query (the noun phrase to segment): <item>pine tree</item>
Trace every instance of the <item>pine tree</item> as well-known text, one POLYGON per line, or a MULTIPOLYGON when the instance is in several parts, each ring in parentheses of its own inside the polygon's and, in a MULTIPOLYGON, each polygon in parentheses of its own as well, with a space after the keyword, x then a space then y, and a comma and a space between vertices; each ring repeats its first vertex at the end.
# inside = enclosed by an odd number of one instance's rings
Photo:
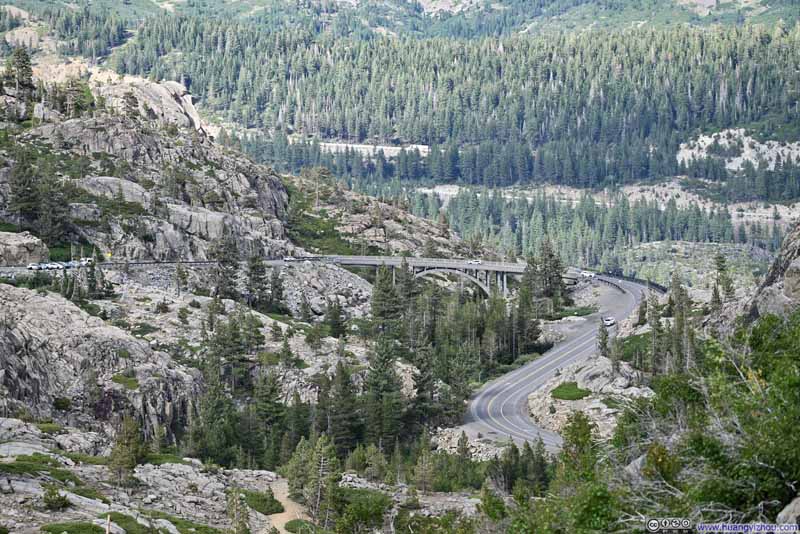
POLYGON ((609 346, 609 336, 608 329, 603 321, 601 321, 598 330, 598 350, 601 357, 608 358, 610 357, 609 346))
POLYGON ((338 489, 338 481, 340 477, 338 461, 335 454, 335 449, 326 435, 322 434, 318 439, 315 445, 311 459, 307 467, 307 481, 303 488, 303 496, 310 515, 314 522, 327 531, 334 519, 336 497, 338 489))
POLYGON ((425 427, 434 424, 438 417, 439 408, 435 400, 435 379, 432 368, 433 350, 430 345, 426 345, 418 350, 415 360, 416 364, 416 369, 413 376, 415 393, 412 403, 412 415, 418 425, 425 427))
POLYGON ((400 431, 400 419, 402 415, 402 409, 400 393, 400 384, 394 368, 394 341, 382 336, 370 357, 370 364, 365 381, 365 401, 367 434, 371 442, 381 445, 392 443, 400 431))
POLYGON ((715 267, 717 274, 716 284, 721 288, 726 299, 730 300, 735 297, 735 290, 733 284, 733 282, 728 270, 727 261, 725 257, 722 253, 718 253, 714 259, 715 267))
POLYGON ((357 406, 356 397, 349 370, 340 360, 337 364, 331 388, 330 428, 328 432, 339 456, 344 457, 354 448, 357 442, 360 416, 357 406))
POLYGON ((217 262, 212 275, 215 296, 222 298, 236 299, 238 295, 236 287, 236 282, 239 256, 235 240, 230 232, 226 230, 222 237, 213 242, 209 251, 209 255, 211 259, 217 262))
POLYGON ((283 307, 283 283, 280 270, 273 267, 270 277, 269 311, 276 312, 282 311, 283 307))
POLYGON ((6 77, 11 79, 14 83, 16 91, 19 95, 20 91, 27 92, 33 89, 32 67, 30 56, 24 47, 16 47, 13 51, 12 55, 6 67, 6 77))
POLYGON ((246 503, 243 495, 238 487, 235 486, 228 491, 226 501, 226 509, 228 517, 231 523, 230 534, 250 534, 249 523, 249 509, 246 503))
POLYGON ((400 339, 400 322, 401 316, 400 301, 392 281, 391 271, 384 265, 378 268, 372 294, 371 307, 372 320, 376 333, 382 336, 388 336, 394 339, 400 339))
POLYGON ((143 443, 138 422, 132 417, 126 416, 123 419, 115 440, 109 460, 109 469, 115 474, 118 483, 121 483, 131 476, 135 467, 145 456, 147 451, 143 443))
POLYGON ((325 317, 324 321, 328 328, 328 332, 330 336, 338 339, 345 334, 345 327, 342 316, 342 311, 338 299, 335 298, 327 301, 325 317))
POLYGON ((249 258, 247 266, 247 290, 250 305, 260 311, 265 311, 268 304, 269 296, 269 290, 265 264, 262 258, 259 254, 254 254, 249 258))

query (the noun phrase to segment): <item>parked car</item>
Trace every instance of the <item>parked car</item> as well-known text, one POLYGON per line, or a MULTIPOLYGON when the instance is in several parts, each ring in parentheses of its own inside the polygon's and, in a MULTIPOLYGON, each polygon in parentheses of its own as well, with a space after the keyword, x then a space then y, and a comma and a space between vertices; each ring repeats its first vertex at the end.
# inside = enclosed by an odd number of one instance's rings
POLYGON ((36 263, 31 263, 27 265, 27 269, 30 270, 40 270, 41 268, 40 264, 36 263))
POLYGON ((290 256, 286 256, 282 258, 284 262, 292 262, 299 261, 302 259, 300 258, 290 256))
POLYGON ((610 327, 616 324, 616 322, 615 318, 611 317, 603 317, 602 319, 603 323, 606 327, 610 327))
POLYGON ((595 273, 588 271, 581 271, 580 276, 584 278, 595 278, 595 273))
POLYGON ((64 265, 58 262, 52 262, 49 264, 49 268, 55 270, 61 270, 65 268, 64 265))
POLYGON ((482 264, 482 260, 478 259, 471 259, 473 260, 468 260, 467 263, 473 265, 480 265, 482 264))
POLYGON ((94 259, 85 257, 79 260, 80 265, 82 266, 86 266, 90 265, 94 263, 94 259))

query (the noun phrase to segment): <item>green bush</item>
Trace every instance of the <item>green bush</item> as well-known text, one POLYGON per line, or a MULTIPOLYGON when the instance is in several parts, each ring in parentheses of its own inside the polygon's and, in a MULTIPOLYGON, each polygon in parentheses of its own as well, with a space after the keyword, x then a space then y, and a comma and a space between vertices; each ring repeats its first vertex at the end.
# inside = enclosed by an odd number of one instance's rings
POLYGON ((292 519, 285 524, 284 527, 285 530, 293 534, 314 534, 318 532, 317 527, 313 524, 305 520, 299 519, 292 519))
POLYGON ((263 493, 249 490, 241 490, 241 492, 245 497, 245 501, 248 506, 259 513, 266 515, 270 515, 283 512, 285 507, 275 498, 271 488, 268 488, 266 492, 263 493))
POLYGON ((576 382, 566 382, 561 384, 551 391, 551 396, 556 399, 571 401, 581 399, 591 394, 591 391, 579 388, 576 382))
POLYGON ((67 398, 60 397, 54 399, 53 406, 55 410, 62 411, 68 411, 71 407, 71 400, 67 398))
POLYGON ((53 511, 60 511, 70 506, 70 503, 66 496, 62 495, 59 491, 58 487, 52 484, 47 484, 42 498, 43 504, 46 509, 53 511))
POLYGON ((4 527, 5 526, 0 526, 0 534, 9 534, 9 532, 8 528, 4 527))

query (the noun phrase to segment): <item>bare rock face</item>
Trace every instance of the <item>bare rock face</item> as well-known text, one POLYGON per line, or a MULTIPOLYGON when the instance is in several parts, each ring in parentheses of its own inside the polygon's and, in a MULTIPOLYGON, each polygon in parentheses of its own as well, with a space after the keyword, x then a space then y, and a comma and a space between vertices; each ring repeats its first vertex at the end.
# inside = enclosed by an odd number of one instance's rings
POLYGON ((0 266, 24 265, 29 263, 46 261, 49 257, 49 252, 47 246, 38 238, 27 232, 18 233, 0 232, 0 266))
MULTIPOLYGON (((38 418, 51 418, 59 422, 112 434, 116 419, 127 413, 135 414, 141 422, 146 435, 153 436, 156 428, 178 429, 192 417, 196 400, 201 393, 202 379, 199 372, 174 363, 167 354, 152 350, 149 345, 83 311, 70 302, 57 295, 36 292, 0 284, 0 374, 0 387, 4 389, 0 402, 4 413, 27 412, 38 418)), ((93 446, 75 445, 79 449, 93 446)))
POLYGON ((184 86, 174 81, 153 82, 140 78, 128 76, 121 78, 107 71, 94 73, 89 82, 95 82, 94 93, 104 99, 107 106, 120 113, 136 113, 162 124, 171 124, 180 127, 191 128, 205 133, 201 119, 193 104, 192 96, 184 86))
MULTIPOLYGON (((491 439, 487 438, 470 438, 468 435, 468 449, 471 458, 476 461, 487 461, 501 456, 504 448, 499 446, 491 439)), ((456 454, 458 451, 458 443, 461 438, 462 430, 458 428, 439 428, 431 435, 431 440, 438 450, 451 454, 456 454)))
POLYGON ((800 497, 796 497, 779 513, 776 519, 776 524, 795 524, 800 523, 800 497))
POLYGON ((775 314, 781 316, 785 316, 791 313, 800 306, 800 224, 789 233, 785 237, 780 251, 750 305, 750 316, 754 319, 767 314, 775 314))
POLYGON ((320 316, 324 314, 327 306, 327 300, 336 300, 348 313, 352 317, 363 317, 369 313, 369 304, 372 293, 372 287, 367 281, 345 270, 335 266, 306 262, 299 262, 283 267, 284 279, 284 295, 286 305, 294 316, 299 316, 304 300, 308 303, 311 313, 320 316))

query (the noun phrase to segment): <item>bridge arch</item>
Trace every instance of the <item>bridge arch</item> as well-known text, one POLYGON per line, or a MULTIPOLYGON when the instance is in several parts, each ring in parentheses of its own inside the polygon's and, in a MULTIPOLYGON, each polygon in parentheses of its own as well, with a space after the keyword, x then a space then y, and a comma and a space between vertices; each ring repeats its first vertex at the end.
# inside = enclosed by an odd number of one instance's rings
POLYGON ((436 267, 438 268, 429 268, 415 273, 414 278, 420 278, 431 275, 442 274, 453 274, 471 282, 480 288, 488 298, 492 294, 488 285, 476 277, 466 272, 452 268, 436 267))

